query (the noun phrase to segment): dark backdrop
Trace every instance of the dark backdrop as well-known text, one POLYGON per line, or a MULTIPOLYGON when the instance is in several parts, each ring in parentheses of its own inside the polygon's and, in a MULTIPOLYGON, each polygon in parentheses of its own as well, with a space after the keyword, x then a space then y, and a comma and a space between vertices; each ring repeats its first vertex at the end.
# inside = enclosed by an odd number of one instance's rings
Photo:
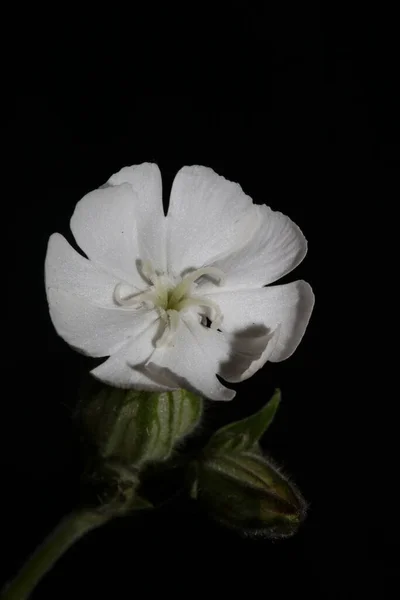
MULTIPOLYGON (((284 398, 276 420, 265 440, 265 447, 296 481, 310 505, 309 516, 295 538, 277 542, 244 540, 212 523, 192 505, 182 505, 138 519, 124 519, 90 534, 65 556, 35 592, 34 599, 84 597, 126 598, 162 594, 185 597, 190 594, 247 595, 277 593, 284 599, 296 591, 320 598, 348 598, 347 578, 361 549, 346 514, 353 509, 354 494, 347 487, 342 404, 347 390, 337 343, 343 334, 340 322, 350 300, 339 287, 347 222, 369 185, 365 175, 381 167, 380 140, 374 119, 380 103, 364 73, 374 67, 368 33, 356 38, 313 9, 281 9, 268 13, 261 10, 204 18, 195 27, 166 26, 162 17, 139 16, 116 30, 117 19, 97 29, 86 22, 71 31, 51 31, 46 45, 38 38, 25 51, 22 92, 16 95, 13 128, 18 168, 13 198, 13 218, 6 227, 18 273, 7 286, 17 331, 13 330, 6 376, 12 384, 6 396, 1 458, 4 487, 1 515, 4 579, 10 578, 27 555, 78 499, 82 459, 71 417, 80 377, 87 363, 56 336, 48 315, 43 282, 43 265, 48 237, 54 230, 68 235, 68 222, 77 201, 123 166, 149 161, 160 165, 166 199, 176 172, 182 165, 203 164, 241 185, 254 200, 286 213, 301 227, 309 242, 309 253, 301 265, 282 282, 302 278, 312 284, 316 297, 315 309, 301 346, 291 358, 280 364, 269 364, 248 381, 237 386, 238 397, 228 405, 209 404, 209 422, 221 423, 250 413, 265 402, 275 387, 280 387, 284 398)), ((392 161, 391 141, 384 159, 392 161)))

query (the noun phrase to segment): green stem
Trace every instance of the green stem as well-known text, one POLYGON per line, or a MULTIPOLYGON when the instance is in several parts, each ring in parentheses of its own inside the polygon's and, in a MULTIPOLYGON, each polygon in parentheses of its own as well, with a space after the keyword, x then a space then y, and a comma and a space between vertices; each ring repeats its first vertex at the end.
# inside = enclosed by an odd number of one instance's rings
POLYGON ((1 600, 26 600, 39 582, 65 552, 79 539, 86 533, 108 521, 109 517, 100 514, 87 511, 76 511, 65 517, 49 536, 42 543, 22 568, 14 580, 12 580, 4 590, 1 596, 1 600))

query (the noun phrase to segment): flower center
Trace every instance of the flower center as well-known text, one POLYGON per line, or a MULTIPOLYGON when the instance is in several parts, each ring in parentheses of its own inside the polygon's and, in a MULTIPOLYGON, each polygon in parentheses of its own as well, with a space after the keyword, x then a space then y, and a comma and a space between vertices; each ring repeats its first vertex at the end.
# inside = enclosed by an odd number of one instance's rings
POLYGON ((222 319, 221 311, 215 302, 205 297, 192 295, 197 280, 205 275, 215 280, 219 285, 224 278, 224 274, 220 269, 213 267, 206 267, 195 270, 182 277, 179 282, 162 273, 156 271, 148 260, 142 264, 142 276, 150 284, 148 289, 142 292, 132 292, 132 288, 128 284, 118 283, 114 291, 114 301, 121 306, 147 306, 157 310, 165 326, 162 334, 156 343, 157 348, 169 344, 179 325, 179 312, 195 307, 203 325, 209 320, 211 323, 210 327, 216 329, 220 326, 222 319))

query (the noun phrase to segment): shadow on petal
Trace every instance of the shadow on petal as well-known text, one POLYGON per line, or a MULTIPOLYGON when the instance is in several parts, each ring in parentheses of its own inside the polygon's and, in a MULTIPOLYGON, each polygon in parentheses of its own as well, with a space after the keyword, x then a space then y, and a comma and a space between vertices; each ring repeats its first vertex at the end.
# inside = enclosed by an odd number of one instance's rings
POLYGON ((255 324, 231 334, 225 333, 226 338, 228 339, 231 347, 231 353, 227 361, 221 364, 220 369, 218 374, 227 381, 232 382, 237 382, 241 381, 250 375, 243 375, 251 369, 252 364, 259 360, 263 357, 265 363, 275 346, 277 331, 260 324, 256 325, 255 324))
POLYGON ((186 378, 178 375, 168 368, 145 363, 143 364, 137 365, 133 368, 141 373, 153 378, 163 385, 168 386, 172 389, 182 389, 190 391, 199 396, 204 398, 204 393, 194 388, 186 378))

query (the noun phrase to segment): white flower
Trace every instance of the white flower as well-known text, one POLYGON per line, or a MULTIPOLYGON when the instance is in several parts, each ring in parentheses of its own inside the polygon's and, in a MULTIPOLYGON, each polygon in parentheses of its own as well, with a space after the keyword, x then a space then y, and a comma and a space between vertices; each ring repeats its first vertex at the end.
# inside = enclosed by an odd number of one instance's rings
POLYGON ((177 174, 173 184, 167 217, 163 212, 161 175, 157 165, 145 163, 123 169, 111 177, 105 186, 86 195, 76 206, 70 225, 76 242, 89 259, 79 255, 59 233, 50 236, 45 265, 46 290, 52 321, 59 335, 74 348, 90 356, 109 358, 92 371, 93 376, 112 386, 150 390, 188 389, 214 400, 231 400, 236 393, 220 384, 217 374, 229 382, 239 382, 249 377, 268 361, 282 361, 292 354, 301 340, 312 312, 314 297, 310 286, 304 281, 266 287, 288 273, 300 263, 306 254, 306 240, 298 227, 287 217, 263 205, 255 205, 238 184, 228 181, 209 168, 198 166, 183 167, 177 174))

